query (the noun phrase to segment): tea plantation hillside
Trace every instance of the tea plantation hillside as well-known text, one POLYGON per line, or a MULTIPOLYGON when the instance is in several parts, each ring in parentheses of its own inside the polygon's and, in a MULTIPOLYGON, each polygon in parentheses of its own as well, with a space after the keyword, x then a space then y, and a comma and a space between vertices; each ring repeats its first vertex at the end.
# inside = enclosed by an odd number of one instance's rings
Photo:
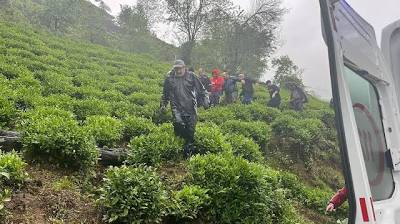
POLYGON ((283 90, 282 109, 272 109, 265 106, 269 97, 264 86, 257 86, 255 103, 246 106, 238 104, 199 110, 199 120, 194 143, 199 154, 186 161, 183 157, 183 140, 174 136, 170 114, 159 114, 159 103, 164 77, 170 68, 169 64, 162 64, 149 57, 130 54, 57 37, 45 32, 0 22, 0 129, 18 131, 21 135, 22 149, 18 152, 0 153, 0 219, 7 223, 249 223, 291 224, 298 223, 335 223, 346 216, 346 207, 328 216, 323 213, 327 202, 335 190, 343 186, 334 126, 334 114, 326 103, 311 97, 304 112, 294 112, 287 108, 288 92, 283 90), (98 163, 99 148, 119 149, 125 152, 122 166, 108 167, 98 163))

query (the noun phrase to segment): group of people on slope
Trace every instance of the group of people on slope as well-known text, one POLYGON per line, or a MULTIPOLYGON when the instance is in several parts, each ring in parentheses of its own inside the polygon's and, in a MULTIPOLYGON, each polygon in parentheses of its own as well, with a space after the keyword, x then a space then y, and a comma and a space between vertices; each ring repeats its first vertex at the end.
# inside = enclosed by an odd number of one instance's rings
MULTIPOLYGON (((165 112, 169 103, 170 105, 174 119, 173 123, 174 133, 185 140, 184 153, 185 157, 190 157, 194 152, 194 137, 197 120, 197 108, 201 106, 207 109, 212 105, 218 105, 223 91, 225 94, 225 103, 233 103, 236 99, 235 91, 237 92, 235 85, 239 80, 242 84, 242 103, 247 104, 252 102, 254 92, 253 85, 256 81, 242 74, 237 77, 232 77, 224 72, 224 78, 219 76, 219 70, 213 70, 213 77, 209 79, 205 74, 200 72, 198 78, 194 73, 186 68, 184 61, 178 59, 174 64, 172 69, 168 74, 164 82, 160 106, 160 111, 165 112), (211 92, 211 103, 208 93, 211 92)), ((303 108, 305 94, 303 90, 295 85, 287 85, 291 92, 291 97, 290 106, 299 110, 303 108)), ((280 89, 269 80, 265 83, 268 88, 271 98, 267 106, 275 107, 279 107, 280 103, 280 89)), ((329 202, 326 211, 333 211, 343 203, 347 198, 347 190, 343 187, 329 202)))
MULTIPOLYGON (((279 108, 281 103, 280 88, 269 80, 265 84, 243 74, 239 74, 238 76, 232 76, 226 71, 221 72, 217 69, 213 69, 211 78, 209 78, 203 69, 199 69, 198 75, 200 81, 210 95, 210 106, 218 106, 221 102, 221 98, 224 94, 224 99, 221 103, 228 104, 235 103, 240 96, 242 104, 248 104, 252 103, 254 96, 254 84, 256 83, 266 85, 270 95, 270 99, 266 106, 279 108), (237 82, 242 83, 242 90, 239 95, 238 92, 237 82)), ((291 92, 289 104, 289 107, 297 111, 302 111, 307 100, 307 96, 302 88, 293 83, 287 83, 286 86, 291 92)), ((193 68, 188 70, 194 72, 193 68)))
MULTIPOLYGON (((262 83, 243 74, 236 76, 231 76, 228 72, 224 71, 221 77, 219 69, 214 69, 210 79, 201 68, 197 77, 192 69, 187 69, 183 60, 176 60, 171 71, 168 74, 164 82, 163 91, 160 107, 161 111, 165 111, 169 102, 174 119, 173 127, 176 135, 182 137, 185 141, 185 146, 184 151, 186 156, 190 156, 193 152, 193 147, 195 128, 197 120, 197 108, 200 106, 207 108, 211 106, 216 106, 220 104, 220 97, 225 94, 224 103, 228 104, 233 103, 238 99, 238 93, 237 82, 242 83, 242 90, 240 94, 242 104, 248 104, 252 103, 254 95, 254 83, 266 84, 270 95, 270 99, 266 106, 279 108, 281 101, 280 88, 269 81, 262 83)), ((295 110, 302 110, 305 102, 307 102, 307 97, 302 88, 290 83, 287 86, 291 92, 291 96, 289 106, 295 110)))
MULTIPOLYGON (((221 75, 219 70, 215 68, 212 72, 212 76, 209 78, 203 69, 199 69, 198 75, 201 82, 210 95, 210 106, 216 106, 220 104, 222 95, 225 95, 223 103, 228 104, 235 103, 239 96, 243 97, 241 101, 244 104, 250 104, 253 100, 254 90, 253 86, 257 81, 250 78, 243 74, 236 76, 231 76, 227 71, 223 71, 221 75), (238 95, 238 91, 237 82, 240 82, 242 85, 242 89, 241 93, 242 94, 238 95)), ((189 69, 190 71, 194 71, 193 69, 189 69)))

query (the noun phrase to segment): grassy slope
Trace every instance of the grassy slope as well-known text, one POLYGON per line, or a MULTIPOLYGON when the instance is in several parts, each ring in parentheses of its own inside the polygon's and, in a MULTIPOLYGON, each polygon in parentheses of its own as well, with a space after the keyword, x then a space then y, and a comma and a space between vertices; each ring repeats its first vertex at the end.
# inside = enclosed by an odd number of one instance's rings
MULTIPOLYGON (((122 118, 129 114, 148 117, 156 121, 160 119, 157 115, 158 102, 162 87, 162 81, 170 66, 161 64, 149 57, 134 55, 105 48, 100 46, 80 43, 63 38, 57 38, 48 33, 0 22, 0 85, 0 99, 4 102, 8 102, 17 106, 10 109, 15 113, 9 113, 1 124, 5 128, 14 129, 24 111, 43 106, 57 107, 75 112, 79 117, 76 105, 85 104, 94 101, 97 106, 95 110, 84 113, 84 115, 100 114, 122 118)), ((300 164, 300 168, 292 167, 292 171, 296 171, 304 183, 326 188, 331 184, 327 183, 331 176, 320 178, 314 175, 310 175, 300 164)), ((330 172, 337 176, 338 181, 342 181, 338 170, 320 163, 313 172, 330 172)), ((328 109, 328 104, 312 98, 307 106, 308 110, 323 109, 328 109)), ((329 222, 333 220, 311 211, 302 213, 307 217, 317 223, 322 220, 329 222)), ((256 95, 256 104, 263 105, 268 98, 265 90, 259 86, 256 95)), ((288 169, 270 160, 269 164, 278 169, 288 169)), ((285 103, 288 96, 287 92, 282 91, 283 99, 285 103)), ((339 183, 333 183, 333 185, 342 185, 339 183)))
MULTIPOLYGON (((151 55, 156 58, 163 61, 170 60, 177 54, 177 48, 170 44, 166 43, 149 33, 138 34, 134 36, 124 36, 117 25, 115 24, 114 17, 104 12, 90 2, 85 0, 79 0, 80 8, 83 11, 78 20, 74 21, 72 25, 65 30, 56 33, 81 41, 84 41, 129 52, 151 55), (94 21, 98 21, 103 27, 93 26, 94 21)), ((29 24, 34 27, 46 28, 40 18, 40 13, 45 7, 43 0, 13 0, 8 3, 0 3, 0 18, 6 21, 29 24)))

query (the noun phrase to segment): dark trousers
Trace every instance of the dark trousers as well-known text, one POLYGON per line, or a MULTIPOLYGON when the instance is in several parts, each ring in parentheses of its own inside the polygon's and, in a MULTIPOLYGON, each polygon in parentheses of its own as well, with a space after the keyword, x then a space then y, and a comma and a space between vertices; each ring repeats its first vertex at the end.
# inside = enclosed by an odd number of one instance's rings
POLYGON ((297 111, 303 111, 304 107, 304 101, 301 99, 296 99, 290 102, 289 103, 290 108, 297 111))
POLYGON ((219 92, 213 92, 212 94, 211 92, 210 101, 210 105, 213 106, 219 105, 220 101, 220 99, 221 93, 219 92))
POLYGON ((197 115, 183 115, 181 116, 183 123, 179 123, 175 122, 173 123, 174 131, 175 135, 184 139, 185 141, 184 153, 187 155, 193 154, 194 150, 194 145, 193 147, 194 139, 195 129, 197 121, 197 115))
POLYGON ((253 94, 248 92, 244 92, 243 95, 242 103, 245 104, 251 104, 253 100, 253 94))
POLYGON ((268 107, 272 107, 277 108, 280 106, 281 100, 280 96, 277 96, 270 99, 270 100, 267 104, 268 107))
POLYGON ((228 93, 230 92, 225 92, 225 96, 224 101, 225 104, 231 104, 235 102, 236 100, 237 93, 236 92, 228 93))

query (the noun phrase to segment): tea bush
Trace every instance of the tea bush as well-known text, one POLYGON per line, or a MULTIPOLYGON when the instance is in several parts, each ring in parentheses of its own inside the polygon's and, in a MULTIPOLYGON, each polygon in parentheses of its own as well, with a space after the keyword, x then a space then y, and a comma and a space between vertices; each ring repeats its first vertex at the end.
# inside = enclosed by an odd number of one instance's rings
POLYGON ((293 208, 284 200, 284 196, 280 191, 274 190, 272 185, 268 182, 266 170, 262 166, 249 162, 242 158, 236 157, 229 153, 225 153, 220 155, 210 154, 203 156, 196 156, 191 159, 188 166, 189 174, 189 182, 200 187, 208 190, 208 194, 211 198, 209 206, 205 208, 210 222, 228 223, 298 223, 292 214, 293 208))
POLYGON ((6 153, 0 151, 0 188, 5 186, 9 187, 13 187, 13 188, 21 186, 28 176, 27 172, 25 170, 27 165, 23 160, 16 152, 6 153))
POLYGON ((280 112, 279 110, 275 108, 268 107, 265 105, 259 104, 253 103, 255 104, 248 105, 248 109, 250 114, 251 114, 251 119, 255 121, 261 121, 265 122, 270 123, 274 120, 279 116, 280 112))
POLYGON ((57 94, 53 95, 50 95, 46 97, 41 98, 39 102, 37 103, 37 107, 49 107, 58 108, 64 110, 73 112, 74 111, 75 99, 74 99, 68 95, 62 94, 57 94))
MULTIPOLYGON (((278 181, 279 185, 278 186, 286 190, 286 197, 298 201, 300 204, 321 214, 325 214, 325 208, 327 203, 331 198, 334 193, 332 190, 326 190, 316 188, 312 188, 302 184, 299 184, 300 181, 298 177, 292 174, 285 172, 281 172, 278 176, 278 181)), ((342 218, 347 216, 346 209, 341 207, 337 212, 333 215, 338 218, 342 218)), ((343 207, 347 207, 344 204, 343 207)))
POLYGON ((110 104, 105 101, 97 99, 88 99, 84 100, 77 100, 74 107, 74 113, 76 116, 78 120, 84 121, 87 117, 97 115, 109 116, 111 113, 112 109, 110 105, 110 104))
POLYGON ((13 102, 9 100, 4 97, 0 96, 0 129, 12 126, 12 124, 16 118, 17 116, 17 111, 13 104, 13 102))
POLYGON ((24 119, 21 123, 20 127, 23 132, 22 142, 25 150, 29 158, 58 164, 60 166, 75 168, 83 168, 94 165, 97 161, 98 153, 93 140, 83 128, 79 126, 78 122, 74 118, 72 113, 58 109, 44 108, 40 108, 24 115, 24 119))
POLYGON ((252 139, 245 137, 242 135, 235 134, 231 134, 231 135, 226 136, 227 141, 229 142, 232 147, 232 151, 235 156, 243 157, 245 159, 251 162, 262 162, 264 159, 259 146, 252 139))
POLYGON ((201 123, 197 125, 197 126, 195 134, 195 143, 196 152, 201 154, 212 153, 220 153, 222 152, 230 149, 230 146, 226 141, 225 137, 217 125, 210 123, 201 123))
POLYGON ((69 95, 73 93, 74 89, 70 77, 62 76, 54 72, 52 72, 48 71, 48 72, 41 73, 41 74, 37 79, 41 80, 41 85, 43 89, 42 92, 43 95, 46 96, 54 94, 65 94, 69 95))
POLYGON ((185 185, 182 189, 173 193, 173 198, 174 202, 172 211, 168 212, 177 220, 174 221, 180 223, 186 220, 192 220, 198 218, 198 217, 202 210, 204 208, 209 205, 210 198, 208 195, 206 190, 198 186, 192 185, 185 185))
POLYGON ((91 116, 86 119, 85 124, 85 130, 93 136, 97 144, 101 147, 105 146, 112 147, 116 145, 122 138, 123 128, 122 122, 114 118, 106 116, 91 116))
POLYGON ((22 76, 10 81, 10 86, 13 90, 12 94, 8 95, 7 95, 14 103, 15 108, 21 111, 25 111, 34 108, 37 102, 41 97, 41 91, 40 82, 37 80, 31 75, 26 75, 28 76, 22 76))
MULTIPOLYGON (((139 105, 144 106, 150 103, 155 102, 159 103, 160 97, 161 99, 161 94, 148 94, 140 92, 136 92, 127 97, 129 98, 128 99, 131 103, 139 105)), ((161 91, 158 92, 161 93, 161 91)))
POLYGON ((99 203, 105 210, 105 220, 110 223, 160 223, 166 211, 166 203, 167 196, 159 176, 151 168, 139 167, 135 168, 131 167, 123 166, 108 169, 105 175, 103 186, 100 188, 101 193, 99 203))
POLYGON ((207 110, 201 109, 199 111, 199 121, 204 122, 212 122, 216 124, 220 125, 227 121, 236 119, 235 118, 235 115, 229 108, 225 107, 213 107, 207 110))
POLYGON ((164 161, 177 161, 182 157, 183 153, 183 140, 177 137, 171 132, 162 132, 157 130, 147 135, 144 135, 134 138, 130 141, 127 162, 129 164, 145 164, 151 166, 156 166, 164 161))
POLYGON ((306 147, 310 147, 313 145, 317 144, 321 137, 323 126, 320 120, 314 119, 297 119, 287 115, 285 115, 277 118, 271 125, 273 131, 275 135, 281 138, 291 138, 297 143, 306 147))
POLYGON ((253 139, 256 143, 263 147, 268 143, 271 138, 271 129, 268 125, 263 122, 248 122, 235 120, 231 120, 226 122, 221 126, 222 130, 232 134, 240 134, 253 139))
MULTIPOLYGON (((73 97, 80 100, 95 99, 99 99, 103 96, 103 92, 100 87, 97 87, 90 85, 86 86, 75 87, 74 90, 74 91, 72 94, 73 97)), ((98 82, 100 81, 96 80, 94 81, 98 82)))
POLYGON ((246 121, 251 121, 252 119, 252 115, 249 109, 250 109, 249 106, 251 105, 235 104, 231 104, 233 105, 228 105, 227 108, 232 111, 235 115, 235 119, 237 120, 246 121))
POLYGON ((1 61, 0 64, 0 74, 7 78, 8 79, 15 79, 19 77, 24 74, 28 74, 31 72, 25 68, 21 66, 14 66, 3 61, 1 61))
POLYGON ((156 127, 155 131, 161 132, 165 132, 171 134, 171 135, 174 134, 174 128, 172 123, 164 123, 156 127))
POLYGON ((134 106, 127 102, 123 101, 112 102, 110 103, 111 109, 111 116, 121 119, 124 119, 128 117, 128 116, 133 113, 130 112, 134 106))
POLYGON ((335 125, 335 114, 333 110, 329 109, 320 109, 318 110, 307 110, 302 113, 302 117, 305 118, 316 119, 322 122, 322 123, 324 127, 322 130, 322 135, 324 136, 324 140, 331 141, 326 143, 329 145, 325 148, 322 144, 320 149, 328 149, 332 150, 335 146, 328 146, 330 145, 334 145, 337 139, 337 135, 335 125))
POLYGON ((144 118, 131 116, 123 120, 124 128, 124 139, 128 141, 132 138, 135 137, 142 135, 146 135, 156 128, 154 124, 151 120, 144 118))

